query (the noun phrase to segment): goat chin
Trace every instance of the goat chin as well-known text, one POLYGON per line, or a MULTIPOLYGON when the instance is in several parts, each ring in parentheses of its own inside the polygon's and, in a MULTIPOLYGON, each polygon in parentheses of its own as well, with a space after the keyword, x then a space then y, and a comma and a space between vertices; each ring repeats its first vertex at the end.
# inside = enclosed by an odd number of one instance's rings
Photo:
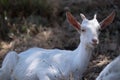
POLYGON ((90 48, 93 49, 99 44, 95 44, 89 43, 85 45, 88 47, 86 48, 90 48))

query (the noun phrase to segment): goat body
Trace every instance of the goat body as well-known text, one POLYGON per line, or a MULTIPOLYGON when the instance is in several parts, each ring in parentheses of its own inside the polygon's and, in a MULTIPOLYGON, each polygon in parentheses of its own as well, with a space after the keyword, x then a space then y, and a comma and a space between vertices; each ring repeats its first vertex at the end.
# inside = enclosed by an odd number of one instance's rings
POLYGON ((2 68, 0 68, 0 80, 9 80, 14 69, 17 63, 19 58, 18 59, 18 54, 16 52, 12 51, 8 53, 3 61, 2 66, 2 68))
POLYGON ((120 56, 118 56, 118 57, 106 66, 96 79, 97 80, 120 80, 120 56))
POLYGON ((57 49, 49 50, 38 48, 32 48, 18 55, 19 56, 19 60, 14 70, 13 75, 12 77, 17 80, 38 80, 36 79, 41 80, 69 80, 69 79, 71 75, 77 79, 75 80, 78 80, 81 76, 80 72, 81 73, 83 73, 86 68, 89 61, 89 60, 91 53, 89 51, 83 50, 78 51, 76 50, 74 51, 60 50, 57 49))

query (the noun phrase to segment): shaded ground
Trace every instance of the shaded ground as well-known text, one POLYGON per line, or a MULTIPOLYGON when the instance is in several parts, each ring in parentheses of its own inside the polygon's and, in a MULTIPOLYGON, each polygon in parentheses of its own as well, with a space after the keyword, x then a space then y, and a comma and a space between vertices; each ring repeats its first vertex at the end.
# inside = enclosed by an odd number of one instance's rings
MULTIPOLYGON (((84 79, 87 80, 95 80, 95 79, 104 67, 117 56, 119 55, 120 49, 120 36, 119 38, 120 32, 120 21, 119 23, 120 17, 120 10, 119 12, 120 7, 118 3, 120 3, 120 1, 116 0, 100 0, 95 1, 89 0, 90 1, 85 0, 83 1, 85 2, 80 2, 83 0, 76 0, 76 2, 72 0, 68 1, 64 1, 64 4, 62 1, 56 0, 60 3, 57 5, 58 11, 54 12, 53 20, 49 19, 49 20, 43 17, 39 20, 38 19, 39 16, 28 16, 27 18, 19 20, 18 17, 17 19, 13 18, 16 20, 18 20, 19 21, 13 21, 14 24, 7 25, 8 27, 13 28, 18 28, 20 25, 20 27, 25 26, 30 27, 28 31, 27 29, 27 32, 20 35, 14 35, 10 38, 14 39, 11 41, 5 41, 1 40, 0 49, 0 59, 2 63, 2 61, 5 55, 8 51, 13 50, 17 51, 18 53, 27 49, 31 47, 39 47, 52 49, 54 48, 65 49, 74 50, 78 45, 80 41, 79 40, 79 35, 75 29, 70 26, 67 22, 65 18, 65 11, 66 9, 71 11, 76 18, 80 21, 82 20, 80 18, 78 13, 83 12, 90 20, 96 11, 98 14, 98 20, 100 21, 106 17, 113 9, 115 9, 117 14, 115 19, 113 23, 109 27, 102 31, 101 35, 100 36, 100 43, 94 51, 94 52, 87 70, 86 71, 84 75, 84 79), (42 25, 42 26, 38 24, 39 22, 40 21, 44 21, 41 23, 45 23, 42 25), (47 24, 48 25, 43 26, 46 22, 47 24), (50 20, 51 22, 48 21, 50 20), (36 28, 37 25, 37 30, 36 28)), ((16 29, 15 30, 13 29, 13 32, 17 33, 16 29)), ((5 23, 10 23, 8 22, 7 22, 5 23)))

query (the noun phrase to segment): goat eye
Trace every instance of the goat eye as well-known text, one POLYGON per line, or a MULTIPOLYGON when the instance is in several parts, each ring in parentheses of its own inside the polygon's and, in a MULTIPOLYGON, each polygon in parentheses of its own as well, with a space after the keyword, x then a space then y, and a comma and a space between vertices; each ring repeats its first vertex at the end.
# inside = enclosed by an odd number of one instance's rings
POLYGON ((99 32, 101 32, 101 29, 98 29, 99 32))
POLYGON ((87 31, 85 29, 81 29, 82 33, 83 32, 87 31))

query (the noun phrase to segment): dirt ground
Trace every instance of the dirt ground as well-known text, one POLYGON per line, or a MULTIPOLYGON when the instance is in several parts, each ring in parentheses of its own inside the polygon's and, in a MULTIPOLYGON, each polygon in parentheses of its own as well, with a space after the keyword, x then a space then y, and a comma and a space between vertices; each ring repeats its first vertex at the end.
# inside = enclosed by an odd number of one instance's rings
MULTIPOLYGON (((0 63, 1 65, 2 61, 7 53, 8 52, 12 50, 13 50, 19 53, 32 47, 40 47, 48 49, 52 49, 57 48, 61 49, 74 50, 78 45, 80 41, 79 40, 79 35, 75 29, 70 26, 67 22, 65 18, 65 10, 67 9, 71 11, 77 20, 81 21, 80 16, 79 18, 79 13, 83 12, 90 20, 96 11, 98 14, 98 21, 100 21, 106 17, 114 8, 116 12, 116 16, 114 22, 104 30, 101 33, 99 38, 100 42, 100 43, 95 49, 93 52, 92 57, 89 64, 87 69, 83 77, 86 80, 94 80, 105 66, 119 55, 120 49, 120 36, 119 38, 120 32, 120 10, 119 12, 120 7, 118 3, 120 3, 120 1, 118 0, 111 0, 113 3, 106 1, 110 1, 110 0, 106 0, 105 1, 105 3, 101 2, 105 0, 103 0, 101 0, 90 2, 93 0, 89 0, 89 4, 85 3, 80 3, 79 0, 77 0, 80 4, 77 3, 72 0, 69 0, 72 2, 64 1, 64 3, 60 2, 61 7, 58 12, 56 16, 53 16, 56 17, 60 20, 56 20, 56 19, 52 21, 52 26, 50 25, 43 27, 39 27, 39 32, 36 34, 31 36, 26 34, 24 35, 23 33, 22 37, 15 37, 12 41, 8 42, 4 41, 0 41, 0 63), (64 8, 63 10, 62 8, 63 6, 64 8), (68 7, 65 7, 66 6, 68 7)), ((86 1, 88 0, 83 0, 86 1)), ((64 0, 60 0, 62 1, 64 0)))

